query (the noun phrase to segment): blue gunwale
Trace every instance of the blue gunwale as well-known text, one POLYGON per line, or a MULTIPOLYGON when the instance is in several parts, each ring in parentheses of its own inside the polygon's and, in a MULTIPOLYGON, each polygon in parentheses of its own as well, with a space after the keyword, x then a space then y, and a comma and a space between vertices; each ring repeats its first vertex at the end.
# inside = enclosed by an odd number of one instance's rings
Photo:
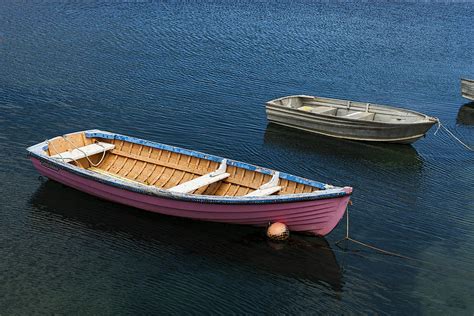
MULTIPOLYGON (((309 193, 282 195, 274 195, 262 197, 239 197, 200 195, 177 193, 144 184, 127 182, 111 176, 100 174, 65 163, 60 160, 49 157, 45 152, 48 148, 47 141, 40 143, 27 148, 29 155, 49 164, 51 164, 56 168, 68 171, 86 178, 119 188, 143 194, 166 198, 202 203, 235 204, 259 204, 293 202, 333 198, 351 194, 346 192, 340 187, 333 187, 317 181, 311 180, 285 173, 280 172, 280 178, 315 187, 321 190, 309 193)), ((99 130, 88 130, 84 132, 87 138, 115 139, 183 154, 216 162, 220 162, 225 158, 200 152, 177 147, 110 132, 99 130)), ((227 159, 227 164, 233 166, 270 175, 274 174, 276 171, 246 163, 229 159, 227 159)))

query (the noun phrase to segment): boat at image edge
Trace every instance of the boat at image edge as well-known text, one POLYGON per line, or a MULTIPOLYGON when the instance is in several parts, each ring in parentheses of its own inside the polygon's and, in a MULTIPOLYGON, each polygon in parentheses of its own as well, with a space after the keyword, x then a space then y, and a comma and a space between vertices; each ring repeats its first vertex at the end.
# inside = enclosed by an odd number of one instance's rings
POLYGON ((162 214, 207 221, 265 226, 272 222, 281 222, 286 224, 291 231, 304 232, 322 236, 328 234, 337 224, 343 216, 352 192, 352 187, 338 187, 237 161, 203 153, 100 130, 88 130, 55 137, 27 148, 32 163, 39 173, 50 179, 79 190, 107 200, 162 214))
POLYGON ((461 92, 463 97, 468 99, 472 101, 474 101, 474 80, 465 78, 462 78, 461 81, 461 92))
POLYGON ((427 132, 439 120, 421 113, 409 110, 381 105, 343 100, 301 95, 288 96, 272 100, 266 103, 266 111, 268 120, 274 123, 298 129, 333 137, 362 141, 385 142, 409 144, 424 136, 427 132))

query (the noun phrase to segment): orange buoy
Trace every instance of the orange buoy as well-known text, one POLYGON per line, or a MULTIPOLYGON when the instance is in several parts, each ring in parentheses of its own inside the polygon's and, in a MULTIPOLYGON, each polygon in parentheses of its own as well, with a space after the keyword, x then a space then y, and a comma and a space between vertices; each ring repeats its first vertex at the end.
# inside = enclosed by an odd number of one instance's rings
POLYGON ((279 241, 283 241, 289 238, 289 230, 287 226, 283 223, 277 222, 270 225, 267 230, 267 236, 272 240, 279 241))

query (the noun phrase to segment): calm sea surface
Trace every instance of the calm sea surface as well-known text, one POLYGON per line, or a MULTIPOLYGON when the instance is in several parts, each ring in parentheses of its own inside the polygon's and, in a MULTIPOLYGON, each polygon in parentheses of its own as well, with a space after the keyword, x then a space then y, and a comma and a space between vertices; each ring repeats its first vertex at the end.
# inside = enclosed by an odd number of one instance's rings
POLYGON ((267 124, 263 102, 287 94, 309 94, 401 106, 438 117, 455 135, 474 147, 473 110, 460 95, 460 77, 474 78, 474 3, 324 3, 303 1, 0 1, 0 314, 143 314, 147 313, 294 314, 474 314, 474 156, 442 132, 431 132, 412 146, 376 145, 334 140, 267 124), (62 133, 94 128, 103 129, 245 161, 329 183, 355 187, 351 215, 351 237, 415 259, 409 260, 387 256, 350 244, 348 253, 334 244, 345 235, 344 221, 325 239, 295 236, 284 246, 267 243, 260 228, 198 222, 153 214, 106 202, 39 177, 26 157, 25 147, 62 133))

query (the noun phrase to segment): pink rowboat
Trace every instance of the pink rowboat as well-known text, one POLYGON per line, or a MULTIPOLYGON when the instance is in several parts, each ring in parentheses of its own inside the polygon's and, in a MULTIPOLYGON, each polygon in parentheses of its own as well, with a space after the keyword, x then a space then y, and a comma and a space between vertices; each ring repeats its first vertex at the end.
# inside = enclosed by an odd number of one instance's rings
POLYGON ((212 155, 99 130, 88 130, 56 137, 32 146, 28 148, 29 156, 35 167, 41 174, 50 179, 100 198, 157 213, 207 221, 264 226, 271 222, 284 222, 292 231, 305 232, 322 236, 330 233, 343 216, 352 192, 352 187, 336 187, 296 176, 212 155))

